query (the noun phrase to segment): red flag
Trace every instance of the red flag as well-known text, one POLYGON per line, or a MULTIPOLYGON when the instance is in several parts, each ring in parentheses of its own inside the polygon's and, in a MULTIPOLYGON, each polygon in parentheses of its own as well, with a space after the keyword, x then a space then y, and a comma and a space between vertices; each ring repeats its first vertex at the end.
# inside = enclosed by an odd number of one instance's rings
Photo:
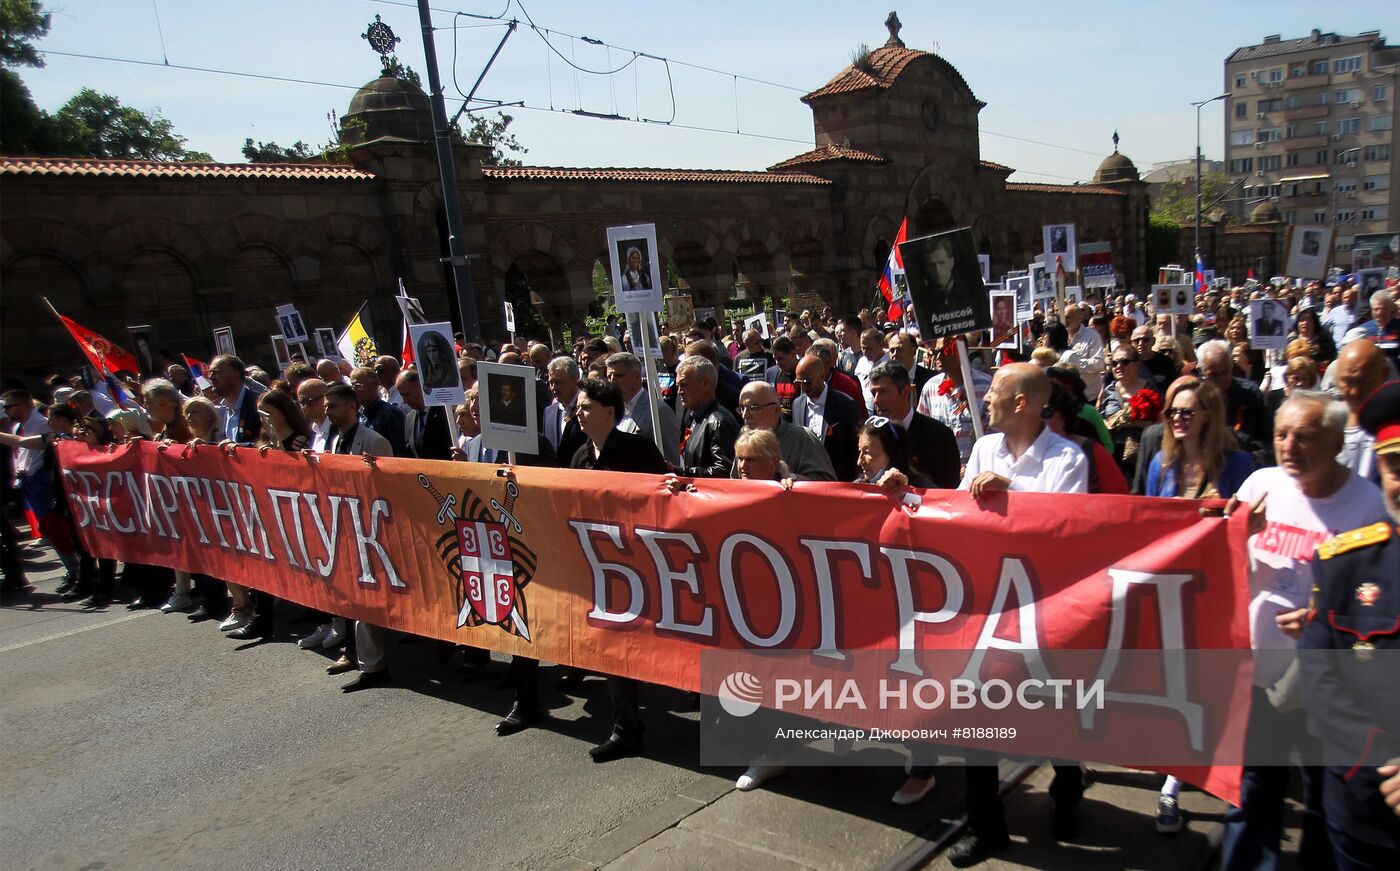
POLYGON ((136 357, 102 336, 79 325, 69 318, 59 315, 59 319, 82 350, 99 375, 110 374, 125 370, 135 375, 141 374, 141 367, 136 357))
MULTIPOLYGON (((406 316, 402 326, 402 336, 401 365, 406 368, 414 363, 414 354, 406 316)), ((403 281, 399 277, 398 284, 398 292, 397 296, 401 298, 407 298, 407 293, 403 281)))
POLYGON ((182 354, 183 359, 187 369, 192 377, 207 377, 209 366, 208 364, 192 357, 182 354))

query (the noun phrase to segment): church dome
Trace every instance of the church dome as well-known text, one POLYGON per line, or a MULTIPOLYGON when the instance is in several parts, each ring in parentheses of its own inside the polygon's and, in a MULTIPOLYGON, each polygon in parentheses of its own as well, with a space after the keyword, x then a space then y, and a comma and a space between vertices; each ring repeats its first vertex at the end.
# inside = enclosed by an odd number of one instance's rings
POLYGON ((1249 223, 1254 224, 1281 222, 1283 218, 1281 213, 1273 201, 1267 200, 1254 207, 1250 214, 1249 223))
POLYGON ((385 139, 413 142, 431 142, 434 137, 430 100, 420 87, 405 79, 386 74, 362 87, 353 97, 346 113, 341 119, 341 139, 344 144, 357 145, 376 140, 385 139))
POLYGON ((1101 162, 1094 176, 1094 183, 1101 183, 1121 181, 1136 181, 1140 180, 1139 172, 1133 162, 1116 150, 1101 162))

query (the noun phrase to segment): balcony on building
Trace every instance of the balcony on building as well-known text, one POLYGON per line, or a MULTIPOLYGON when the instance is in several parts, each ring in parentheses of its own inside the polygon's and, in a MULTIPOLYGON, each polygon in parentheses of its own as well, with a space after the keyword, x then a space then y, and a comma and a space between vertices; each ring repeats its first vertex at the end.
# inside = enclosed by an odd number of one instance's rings
POLYGON ((1330 110, 1328 105, 1312 105, 1284 109, 1284 121, 1302 120, 1327 117, 1330 110))
POLYGON ((1329 134, 1316 134, 1305 136, 1298 136, 1284 140, 1286 148, 1291 151, 1298 150, 1313 150, 1328 147, 1331 141, 1329 134))
POLYGON ((1287 91, 1329 86, 1331 82, 1331 73, 1318 73, 1285 78, 1283 87, 1287 91))

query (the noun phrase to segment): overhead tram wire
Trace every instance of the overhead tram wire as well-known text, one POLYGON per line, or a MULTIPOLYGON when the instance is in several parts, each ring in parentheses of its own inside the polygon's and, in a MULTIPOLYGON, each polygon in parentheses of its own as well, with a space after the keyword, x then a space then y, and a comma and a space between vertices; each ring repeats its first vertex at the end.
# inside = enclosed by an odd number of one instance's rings
MULTIPOLYGON (((333 88, 352 91, 359 91, 363 85, 349 84, 267 74, 109 56, 52 49, 35 49, 41 54, 78 59, 125 64, 258 80, 333 88)), ((811 145, 810 140, 671 122, 596 115, 575 110, 529 105, 522 102, 509 103, 482 98, 476 99, 485 105, 477 108, 489 108, 508 105, 528 110, 573 115, 577 117, 598 117, 603 119, 664 126, 679 129, 806 145, 811 145)), ((1063 176, 1018 169, 1018 173, 1080 182, 1084 180, 1063 176)), ((1032 143, 1071 150, 1080 150, 1031 140, 1024 140, 1032 143)), ((370 2, 387 2, 387 0, 370 0, 370 2)))

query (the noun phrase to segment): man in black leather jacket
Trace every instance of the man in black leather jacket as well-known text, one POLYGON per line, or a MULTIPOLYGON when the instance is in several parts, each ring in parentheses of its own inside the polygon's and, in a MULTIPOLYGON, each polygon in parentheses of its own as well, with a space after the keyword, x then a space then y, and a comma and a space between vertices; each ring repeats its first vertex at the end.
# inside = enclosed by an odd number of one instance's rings
POLYGON ((680 400, 685 409, 682 428, 682 465, 675 470, 683 477, 728 478, 734 458, 734 447, 740 428, 738 420, 718 402, 716 395, 718 374, 713 364, 703 357, 688 356, 678 364, 676 374, 680 400))

